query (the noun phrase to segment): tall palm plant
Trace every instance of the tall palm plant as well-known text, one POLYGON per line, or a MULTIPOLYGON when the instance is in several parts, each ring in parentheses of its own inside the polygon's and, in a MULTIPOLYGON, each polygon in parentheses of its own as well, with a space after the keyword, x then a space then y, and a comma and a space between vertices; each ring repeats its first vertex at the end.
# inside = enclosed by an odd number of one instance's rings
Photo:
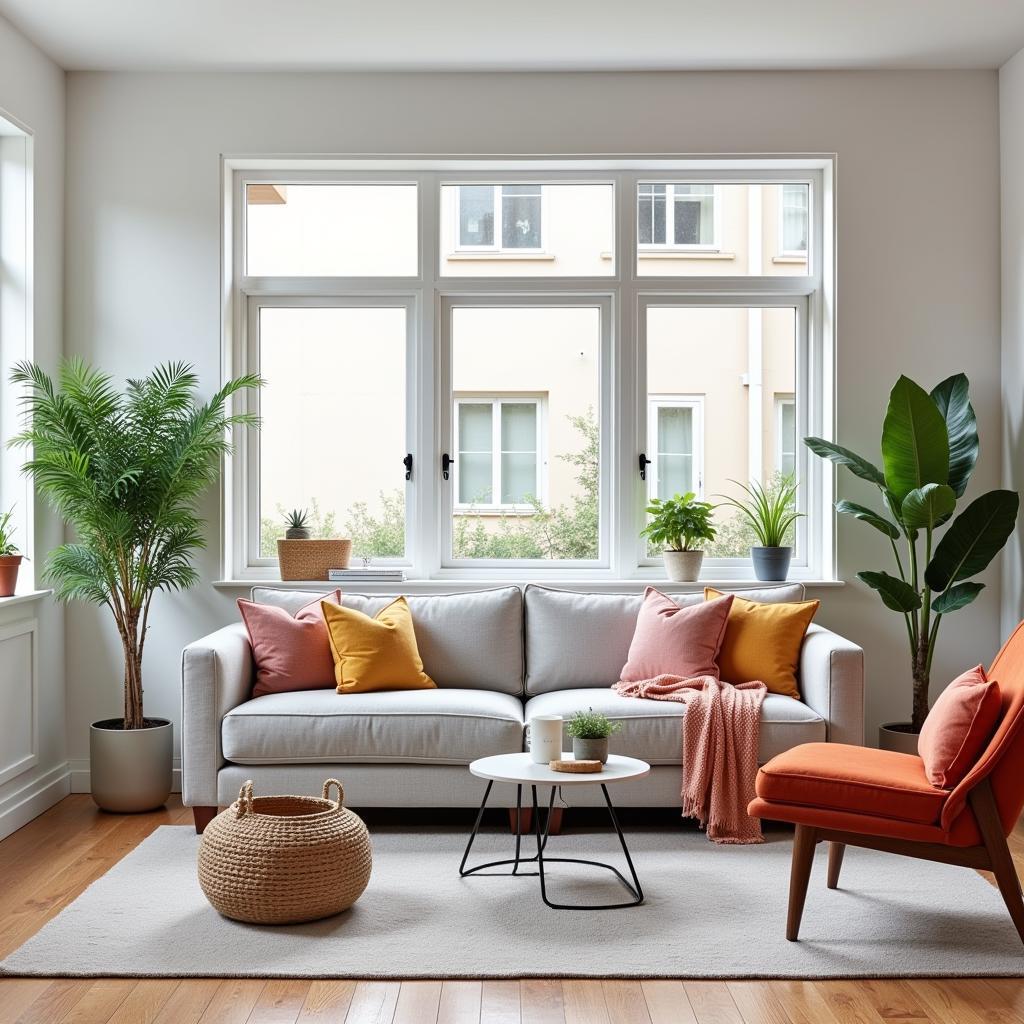
POLYGON ((229 381, 204 404, 197 401, 198 376, 184 363, 161 364, 143 379, 128 380, 122 393, 116 389, 111 378, 75 358, 62 365, 56 383, 37 365, 25 361, 13 368, 11 383, 25 386, 25 428, 9 444, 31 450, 23 471, 32 475, 37 489, 74 530, 78 539, 53 550, 43 569, 59 600, 79 599, 108 607, 115 618, 124 653, 124 729, 144 728, 142 662, 152 598, 157 591, 189 589, 200 580, 191 558, 205 545, 198 508, 199 497, 218 476, 221 458, 230 451, 229 428, 258 425, 254 415, 228 413, 233 394, 263 384, 253 374, 229 381))

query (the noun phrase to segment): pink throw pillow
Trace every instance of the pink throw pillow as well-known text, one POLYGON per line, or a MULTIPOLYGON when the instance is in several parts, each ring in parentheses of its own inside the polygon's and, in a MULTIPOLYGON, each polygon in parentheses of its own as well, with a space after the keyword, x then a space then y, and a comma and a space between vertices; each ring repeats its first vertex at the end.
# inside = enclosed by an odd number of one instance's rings
POLYGON ((929 780, 933 786, 946 789, 955 787, 974 765, 991 737, 1001 712, 1002 704, 997 682, 988 681, 984 668, 979 665, 956 678, 940 695, 929 712, 919 736, 918 749, 929 780))
POLYGON ((642 681, 666 674, 689 678, 706 675, 719 679, 717 659, 734 597, 730 594, 685 608, 681 607, 669 597, 652 587, 647 587, 626 663, 622 670, 621 679, 628 682, 642 681))
POLYGON ((250 638, 256 670, 256 683, 253 690, 253 697, 274 693, 323 688, 335 688, 335 671, 326 625, 320 603, 323 599, 340 605, 342 591, 336 590, 331 593, 318 596, 297 611, 294 616, 280 607, 238 599, 237 603, 250 638))

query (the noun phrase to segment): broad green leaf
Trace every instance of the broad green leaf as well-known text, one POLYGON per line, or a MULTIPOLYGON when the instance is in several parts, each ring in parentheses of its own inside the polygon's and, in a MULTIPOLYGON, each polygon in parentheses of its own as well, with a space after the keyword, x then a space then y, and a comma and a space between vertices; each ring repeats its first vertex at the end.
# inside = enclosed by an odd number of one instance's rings
POLYGON ((973 602, 978 595, 984 588, 984 584, 973 582, 964 582, 956 584, 934 598, 931 607, 936 613, 943 614, 957 610, 964 607, 973 602))
POLYGON ((961 373, 948 378, 935 387, 931 393, 932 398, 946 422, 950 452, 949 461, 949 483, 958 498, 963 495, 973 471, 979 452, 979 442, 975 414, 969 399, 969 382, 967 376, 961 373))
POLYGON ((930 483, 947 483, 949 476, 949 444, 945 420, 930 395, 906 376, 901 376, 892 389, 884 423, 881 443, 885 483, 902 503, 910 491, 930 483))
POLYGON ((945 484, 927 484, 909 492, 903 500, 901 511, 903 523, 910 529, 925 529, 932 528, 946 521, 956 508, 956 496, 952 488, 945 484))
POLYGON ((912 612, 917 610, 921 607, 922 601, 920 594, 909 584, 903 580, 884 572, 863 571, 856 575, 870 587, 878 592, 884 604, 891 609, 900 612, 912 612))
POLYGON ((845 466, 857 476, 881 487, 885 487, 885 479, 881 471, 865 459, 848 449, 820 438, 814 437, 804 438, 804 443, 814 454, 831 461, 838 466, 845 466))
POLYGON ((934 591, 945 591, 951 583, 968 578, 985 569, 1004 545, 1014 529, 1020 499, 1015 491, 995 490, 976 498, 951 524, 942 537, 925 572, 925 581, 934 591))
POLYGON ((841 500, 835 503, 835 508, 838 513, 852 516, 867 523, 894 540, 900 538, 900 532, 897 526, 880 514, 871 509, 856 503, 845 500, 841 500))

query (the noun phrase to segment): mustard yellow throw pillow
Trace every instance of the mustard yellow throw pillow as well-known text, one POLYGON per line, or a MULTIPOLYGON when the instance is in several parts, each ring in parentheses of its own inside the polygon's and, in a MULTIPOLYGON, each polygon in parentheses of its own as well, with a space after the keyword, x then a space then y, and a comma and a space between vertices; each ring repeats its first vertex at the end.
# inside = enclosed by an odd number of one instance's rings
POLYGON ((424 672, 416 641, 411 614, 405 597, 398 597, 372 618, 356 610, 325 601, 321 602, 335 667, 336 687, 338 694, 435 688, 437 684, 424 672))
MULTIPOLYGON (((718 658, 721 679, 735 684, 759 679, 765 683, 769 692, 799 698, 796 675, 803 638, 820 604, 818 600, 789 603, 765 603, 750 601, 736 595, 731 608, 718 658)), ((721 592, 709 587, 704 590, 706 601, 723 596, 721 592)))

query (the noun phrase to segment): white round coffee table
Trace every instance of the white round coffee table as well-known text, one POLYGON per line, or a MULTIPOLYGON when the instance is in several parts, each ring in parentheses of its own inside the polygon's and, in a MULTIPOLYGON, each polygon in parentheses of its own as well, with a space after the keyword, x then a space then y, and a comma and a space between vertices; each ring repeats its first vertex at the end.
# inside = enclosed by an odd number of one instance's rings
MULTIPOLYGON (((500 874, 539 876, 542 901, 552 909, 614 909, 639 905, 644 901, 643 892, 607 788, 609 784, 643 777, 650 773, 650 765, 638 759, 611 754, 600 773, 574 773, 554 771, 545 764, 533 763, 529 753, 509 753, 482 758, 470 763, 469 771, 488 782, 460 867, 460 876, 476 874, 490 868, 512 865, 512 871, 500 874), (600 785, 632 879, 632 883, 613 865, 575 858, 545 856, 544 852, 549 838, 549 827, 556 789, 575 786, 600 785), (521 856, 521 832, 517 829, 514 858, 494 861, 468 868, 466 864, 474 841, 477 836, 491 790, 495 781, 513 783, 517 786, 517 823, 521 818, 523 786, 530 786, 537 854, 530 857, 521 856), (556 904, 547 898, 545 864, 554 862, 582 864, 604 868, 614 873, 633 898, 625 902, 595 905, 556 904), (537 793, 538 786, 550 786, 550 794, 543 833, 541 827, 537 793), (536 862, 538 870, 534 872, 519 871, 522 865, 536 862)), ((571 755, 563 753, 563 758, 571 760, 571 755)))

